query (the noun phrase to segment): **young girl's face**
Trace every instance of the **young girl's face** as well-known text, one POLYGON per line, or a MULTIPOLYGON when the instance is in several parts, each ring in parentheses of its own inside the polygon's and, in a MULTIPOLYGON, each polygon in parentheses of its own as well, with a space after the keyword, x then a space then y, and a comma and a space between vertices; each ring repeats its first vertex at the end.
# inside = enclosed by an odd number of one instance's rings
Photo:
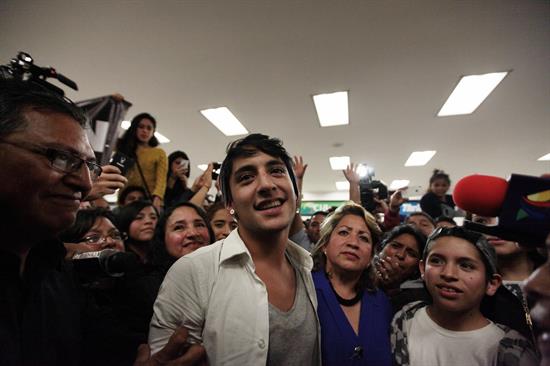
POLYGON ((141 210, 135 218, 130 224, 128 236, 132 239, 138 241, 148 241, 152 239, 154 235, 155 228, 158 220, 158 216, 153 206, 147 206, 141 210))
POLYGON ((447 192, 448 191, 450 186, 449 182, 445 179, 440 178, 433 181, 430 185, 430 189, 432 193, 439 197, 444 197, 447 192))
POLYGON ((493 295, 501 282, 488 281, 486 277, 486 269, 480 253, 473 244, 464 239, 451 236, 444 236, 437 239, 426 258, 425 262, 421 262, 420 268, 423 275, 426 287, 433 299, 433 306, 439 310, 454 313, 465 313, 479 310, 480 303, 485 295, 493 295))

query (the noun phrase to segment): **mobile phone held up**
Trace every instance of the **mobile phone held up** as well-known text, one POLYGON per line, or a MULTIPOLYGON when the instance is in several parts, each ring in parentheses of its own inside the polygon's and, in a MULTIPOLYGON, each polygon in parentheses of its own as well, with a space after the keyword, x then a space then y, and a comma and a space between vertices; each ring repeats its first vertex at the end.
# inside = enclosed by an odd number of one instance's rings
POLYGON ((213 167, 212 178, 213 180, 217 180, 220 172, 221 164, 217 162, 213 162, 213 167))
POLYGON ((135 162, 134 159, 120 152, 116 152, 113 156, 110 161, 110 165, 116 166, 116 167, 120 169, 122 175, 126 175, 129 169, 133 166, 135 162))

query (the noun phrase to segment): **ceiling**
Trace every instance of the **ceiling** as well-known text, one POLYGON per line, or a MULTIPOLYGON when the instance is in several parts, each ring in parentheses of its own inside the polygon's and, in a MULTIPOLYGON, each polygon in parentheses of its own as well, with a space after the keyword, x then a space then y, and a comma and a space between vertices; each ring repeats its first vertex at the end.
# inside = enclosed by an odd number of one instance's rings
POLYGON ((342 173, 330 170, 328 157, 350 155, 353 162, 364 162, 374 167, 377 177, 388 183, 395 179, 410 179, 410 186, 425 186, 434 167, 447 170, 453 180, 475 172, 506 177, 511 172, 538 175, 550 171, 550 163, 536 160, 550 151, 550 1, 363 1, 293 1, 289 0, 257 1, 46 1, 2 0, 0 7, 0 63, 5 63, 22 49, 31 54, 39 66, 50 65, 77 82, 81 90, 67 94, 76 101, 118 92, 133 104, 126 119, 146 110, 158 118, 158 130, 172 141, 162 146, 169 153, 179 148, 189 154, 193 167, 204 162, 223 160, 226 145, 235 138, 224 136, 198 112, 202 109, 226 105, 249 131, 280 137, 291 154, 303 156, 308 165, 303 191, 317 197, 335 190, 335 181, 344 180, 342 173), (513 70, 472 115, 438 118, 436 114, 462 75, 475 74, 513 70), (315 94, 349 89, 350 125, 320 128, 311 97, 315 94), (434 158, 424 167, 403 167, 411 151, 438 150, 434 158))

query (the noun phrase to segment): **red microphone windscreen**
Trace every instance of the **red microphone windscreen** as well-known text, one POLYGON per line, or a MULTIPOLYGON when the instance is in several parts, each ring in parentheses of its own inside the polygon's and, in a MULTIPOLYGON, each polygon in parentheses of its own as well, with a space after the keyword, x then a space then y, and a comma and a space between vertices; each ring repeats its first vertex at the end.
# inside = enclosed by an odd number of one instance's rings
POLYGON ((463 210, 483 216, 495 217, 499 215, 500 210, 503 204, 508 186, 508 182, 504 178, 482 175, 471 175, 463 178, 456 183, 453 193, 453 197, 455 204, 463 210))

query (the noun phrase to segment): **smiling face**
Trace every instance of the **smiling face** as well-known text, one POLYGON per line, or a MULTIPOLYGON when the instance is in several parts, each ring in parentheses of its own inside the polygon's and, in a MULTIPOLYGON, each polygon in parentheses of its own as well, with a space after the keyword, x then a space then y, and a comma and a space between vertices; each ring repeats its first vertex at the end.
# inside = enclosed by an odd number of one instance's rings
POLYGON ((444 197, 449 189, 450 185, 448 181, 446 179, 440 178, 439 179, 435 179, 430 185, 430 191, 439 197, 444 197))
POLYGON ((138 124, 136 131, 136 138, 139 144, 148 144, 150 139, 152 138, 154 133, 155 129, 153 122, 149 119, 147 118, 143 118, 138 124))
POLYGON ((165 243, 168 254, 174 258, 179 258, 198 249, 198 248, 209 244, 209 234, 207 226, 205 222, 199 214, 192 207, 183 206, 175 209, 167 220, 165 232, 165 243))
POLYGON ((282 160, 259 151, 251 157, 241 157, 234 160, 230 180, 230 188, 232 200, 229 207, 234 209, 239 221, 239 232, 244 235, 264 234, 288 231, 296 210, 296 197, 289 174, 282 160))
POLYGON ((132 239, 139 242, 144 242, 149 241, 153 238, 156 225, 158 220, 158 216, 156 212, 152 206, 147 206, 140 211, 134 220, 130 224, 128 236, 132 239))
POLYGON ((221 208, 215 212, 210 223, 214 232, 215 238, 216 240, 220 240, 225 238, 229 235, 231 231, 238 227, 238 225, 236 221, 226 208, 221 208))
POLYGON ((87 246, 98 251, 105 249, 113 249, 119 251, 125 251, 124 244, 120 233, 108 218, 104 217, 98 217, 93 226, 83 235, 83 239, 97 237, 100 241, 87 243, 87 246), (112 239, 114 238, 121 238, 119 239, 112 239))
POLYGON ((485 265, 477 248, 465 239, 449 236, 444 236, 437 239, 430 249, 425 262, 421 262, 420 269, 425 281, 427 289, 433 299, 433 307, 442 313, 458 313, 462 314, 471 313, 479 314, 479 307, 484 295, 493 295, 496 291, 500 284, 499 278, 487 281, 485 265))
POLYGON ((387 255, 398 262, 399 266, 399 273, 395 282, 401 283, 410 278, 415 274, 418 276, 418 265, 420 258, 418 243, 413 235, 405 233, 398 236, 385 245, 380 255, 384 259, 387 255))
POLYGON ((28 145, 39 149, 50 148, 69 152, 85 160, 95 161, 95 157, 84 130, 77 121, 65 114, 28 109, 21 114, 27 123, 25 127, 4 137, 0 146, 0 175, 2 179, 0 190, 0 203, 5 212, 11 212, 12 223, 25 223, 27 229, 32 227, 32 234, 42 237, 54 235, 67 228, 74 222, 81 201, 90 192, 92 184, 89 169, 83 164, 76 172, 68 173, 55 169, 47 157, 19 146, 28 145), (8 143, 21 145, 16 146, 8 143))
POLYGON ((332 232, 329 240, 325 247, 326 261, 326 266, 325 270, 328 272, 338 271, 343 272, 351 272, 359 274, 369 266, 372 256, 372 239, 370 231, 367 226, 364 219, 356 215, 348 214, 341 219, 332 232))

